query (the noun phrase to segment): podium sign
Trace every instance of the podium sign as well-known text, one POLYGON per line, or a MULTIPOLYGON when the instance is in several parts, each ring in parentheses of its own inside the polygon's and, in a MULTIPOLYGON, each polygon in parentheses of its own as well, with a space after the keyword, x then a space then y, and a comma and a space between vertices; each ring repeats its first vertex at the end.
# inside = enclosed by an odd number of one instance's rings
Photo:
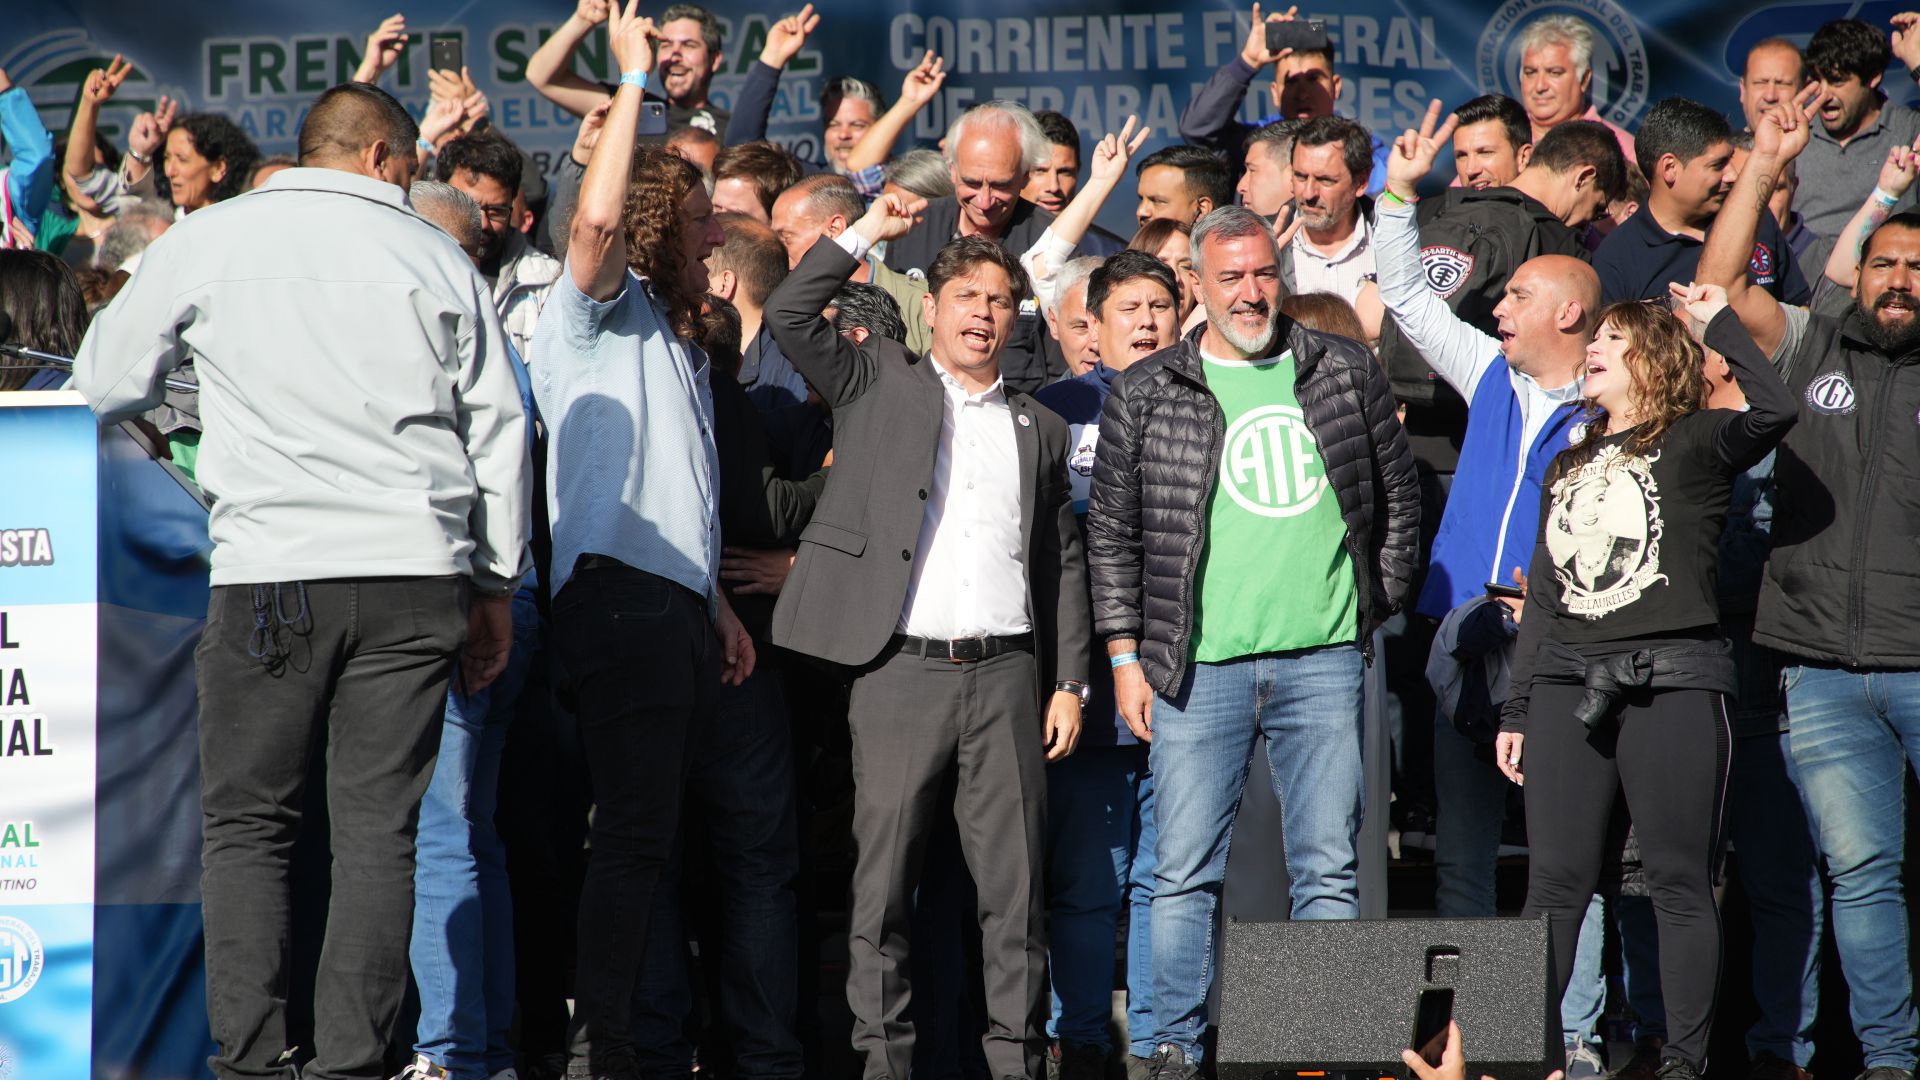
POLYGON ((99 427, 79 395, 70 392, 0 393, 0 440, 8 465, 0 487, 0 1080, 91 1076, 94 944, 96 723, 97 717, 99 427))

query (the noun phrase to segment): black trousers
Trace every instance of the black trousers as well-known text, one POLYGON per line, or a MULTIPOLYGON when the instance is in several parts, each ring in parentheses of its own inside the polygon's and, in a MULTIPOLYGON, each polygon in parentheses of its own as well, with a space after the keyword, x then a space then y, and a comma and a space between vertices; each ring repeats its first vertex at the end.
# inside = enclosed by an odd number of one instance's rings
POLYGON ((577 699, 578 726, 595 796, 588 864, 580 902, 570 1072, 579 1075, 626 1077, 633 1074, 632 1004, 658 892, 679 828, 691 733, 714 722, 720 690, 721 657, 704 598, 668 579, 611 562, 576 571, 553 602, 553 631, 558 658, 577 699))
POLYGON ((901 653, 886 655, 854 681, 849 715, 856 789, 853 830, 857 851, 850 912, 848 998, 854 1020, 852 1044, 867 1080, 905 1080, 911 1070, 915 1034, 909 1017, 910 923, 929 836, 938 817, 951 811, 966 864, 976 883, 987 1020, 982 1052, 994 1078, 1038 1076, 1042 1043, 1040 1013, 1046 988, 1043 892, 1045 761, 1033 654, 1013 651, 987 660, 958 664, 901 653), (940 804, 943 779, 956 777, 952 808, 940 804))
POLYGON ((218 1078, 291 1077, 286 1014, 290 928, 289 864, 301 826, 312 753, 324 751, 332 846, 331 899, 314 992, 314 1058, 304 1074, 316 1080, 385 1077, 384 1062, 408 980, 417 813, 437 753, 453 660, 467 633, 465 580, 451 577, 218 586, 211 591, 207 627, 196 653, 203 813, 202 883, 209 1018, 218 1053, 208 1062, 218 1078))
POLYGON ((1704 1069, 1721 960, 1721 924, 1712 891, 1731 739, 1723 695, 1699 690, 1637 691, 1626 693, 1617 720, 1604 721, 1591 733, 1572 714, 1584 691, 1578 686, 1535 683, 1522 755, 1530 860, 1529 890, 1524 915, 1546 914, 1550 922, 1557 992, 1563 995, 1571 979, 1580 924, 1601 872, 1615 795, 1623 794, 1635 828, 1656 914, 1668 1036, 1664 1053, 1704 1069))

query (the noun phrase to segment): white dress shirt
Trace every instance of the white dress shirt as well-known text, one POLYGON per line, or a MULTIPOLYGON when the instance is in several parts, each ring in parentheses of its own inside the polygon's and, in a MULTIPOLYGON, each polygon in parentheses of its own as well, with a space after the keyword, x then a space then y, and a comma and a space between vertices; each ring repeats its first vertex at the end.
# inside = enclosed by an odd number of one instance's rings
POLYGON ((1296 234, 1291 244, 1296 293, 1330 292, 1354 304, 1363 285, 1374 277, 1376 268, 1369 223, 1366 214, 1358 214, 1354 229, 1344 244, 1331 254, 1324 254, 1310 244, 1304 228, 1296 234))
POLYGON ((934 474, 917 543, 912 576, 898 626, 903 634, 935 639, 1021 634, 1032 628, 1023 555, 1020 468, 1013 415, 1000 380, 980 393, 971 394, 929 355, 943 386, 943 411, 934 474))

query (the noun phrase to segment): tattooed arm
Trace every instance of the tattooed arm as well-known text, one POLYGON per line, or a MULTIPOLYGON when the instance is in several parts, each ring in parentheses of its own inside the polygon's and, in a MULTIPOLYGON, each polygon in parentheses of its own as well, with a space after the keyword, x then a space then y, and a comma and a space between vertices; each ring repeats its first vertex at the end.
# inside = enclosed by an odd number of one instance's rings
POLYGON ((1764 289, 1750 287, 1746 273, 1761 215, 1769 212, 1768 202, 1785 168, 1807 145, 1813 113, 1818 107, 1819 83, 1812 83, 1788 105, 1776 107, 1763 115, 1754 136, 1754 148, 1706 237, 1694 280, 1726 289, 1729 304, 1763 352, 1771 356, 1786 332, 1786 321, 1779 302, 1764 289))
POLYGON ((1890 149, 1879 174, 1876 187, 1839 235, 1824 270, 1826 277, 1842 287, 1851 288, 1867 238, 1891 216, 1895 207, 1920 173, 1920 139, 1916 139, 1915 146, 1896 146, 1890 149))

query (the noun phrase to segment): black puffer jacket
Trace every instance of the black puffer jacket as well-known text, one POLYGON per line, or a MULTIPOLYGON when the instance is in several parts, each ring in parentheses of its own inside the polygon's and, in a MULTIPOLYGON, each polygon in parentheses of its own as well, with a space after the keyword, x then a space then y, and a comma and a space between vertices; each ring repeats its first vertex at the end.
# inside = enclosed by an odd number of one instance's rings
MULTIPOLYGON (((1104 409, 1089 504, 1088 551, 1095 631, 1100 638, 1137 637, 1144 677, 1161 694, 1177 693, 1189 659, 1194 578, 1224 436, 1224 415, 1205 382, 1198 344, 1204 325, 1180 342, 1133 366, 1116 379, 1104 409)), ((1347 547, 1356 573, 1361 643, 1367 645, 1373 621, 1399 610, 1416 569, 1419 498, 1414 466, 1384 371, 1365 347, 1348 339, 1310 331, 1283 317, 1270 356, 1290 347, 1296 359, 1296 393, 1319 448, 1345 523, 1347 547)))

